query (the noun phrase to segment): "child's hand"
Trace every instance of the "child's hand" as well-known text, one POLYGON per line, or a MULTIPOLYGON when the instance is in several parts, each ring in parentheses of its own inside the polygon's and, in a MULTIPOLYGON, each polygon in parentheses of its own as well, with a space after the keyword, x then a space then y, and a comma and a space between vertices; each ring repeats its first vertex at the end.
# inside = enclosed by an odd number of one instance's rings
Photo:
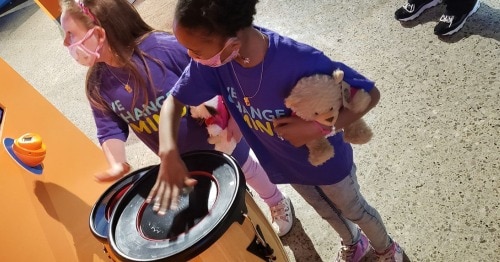
POLYGON ((105 171, 98 173, 95 175, 95 179, 100 182, 107 182, 116 180, 124 176, 131 171, 131 167, 129 164, 125 162, 126 163, 119 163, 113 164, 111 168, 110 168, 105 171))
POLYGON ((188 177, 188 171, 184 163, 178 154, 170 154, 169 156, 161 157, 161 162, 160 167, 155 185, 152 188, 146 200, 147 203, 154 202, 153 210, 157 212, 161 215, 164 215, 168 209, 177 209, 178 197, 181 194, 184 187, 193 187, 197 182, 196 180, 188 177))
POLYGON ((274 119, 273 123, 275 134, 291 143, 293 146, 298 147, 302 146, 311 141, 324 136, 318 128, 316 123, 312 121, 306 121, 297 116, 290 116, 277 119, 274 119))

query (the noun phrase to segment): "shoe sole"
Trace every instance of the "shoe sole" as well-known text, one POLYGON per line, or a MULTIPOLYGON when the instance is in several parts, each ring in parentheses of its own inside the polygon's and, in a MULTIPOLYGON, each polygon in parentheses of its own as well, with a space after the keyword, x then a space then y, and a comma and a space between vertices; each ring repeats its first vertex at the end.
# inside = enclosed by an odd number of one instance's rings
POLYGON ((469 17, 477 11, 480 6, 480 1, 477 1, 474 7, 469 13, 467 16, 459 26, 453 30, 444 34, 440 34, 443 36, 448 36, 453 34, 457 32, 461 29, 462 29, 465 23, 469 17))
POLYGON ((400 21, 404 22, 413 20, 421 15, 424 11, 441 3, 443 1, 441 0, 437 0, 430 2, 422 7, 418 12, 411 16, 407 18, 401 19, 397 19, 400 21))
POLYGON ((403 262, 411 262, 409 258, 406 253, 406 252, 403 251, 403 262))

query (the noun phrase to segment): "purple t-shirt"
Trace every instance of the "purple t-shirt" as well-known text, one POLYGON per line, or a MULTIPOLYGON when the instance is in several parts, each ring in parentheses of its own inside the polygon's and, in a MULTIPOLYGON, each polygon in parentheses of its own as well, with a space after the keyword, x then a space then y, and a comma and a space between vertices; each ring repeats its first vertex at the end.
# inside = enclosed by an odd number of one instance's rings
MULTIPOLYGON (((103 113, 100 109, 92 108, 97 128, 97 136, 100 143, 112 138, 124 141, 128 138, 129 128, 136 134, 138 138, 154 152, 157 153, 159 148, 158 125, 161 106, 185 68, 191 60, 187 54, 186 49, 179 44, 173 35, 161 32, 154 32, 144 39, 138 46, 147 55, 146 62, 155 87, 148 85, 147 102, 144 94, 139 92, 134 98, 134 92, 130 93, 123 86, 128 82, 133 87, 134 81, 128 81, 129 75, 124 69, 111 67, 101 64, 101 95, 113 113, 103 113), (164 67, 159 66, 153 59, 160 60, 164 67)), ((184 116, 181 120, 178 141, 179 150, 182 153, 194 150, 213 149, 215 147, 207 142, 208 135, 206 127, 190 116, 186 109, 184 116)), ((232 154, 241 165, 248 158, 249 147, 243 139, 232 154)), ((142 75, 146 77, 145 68, 138 55, 134 54, 132 58, 138 67, 142 75)))
POLYGON ((335 147, 335 156, 319 167, 315 167, 308 162, 308 149, 304 146, 297 148, 286 141, 282 141, 275 132, 272 123, 272 119, 291 115, 291 110, 285 107, 284 100, 300 78, 317 74, 326 74, 331 75, 336 68, 344 71, 344 80, 354 87, 363 89, 369 92, 374 87, 374 83, 342 63, 333 61, 321 52, 308 45, 300 43, 266 29, 256 27, 269 37, 269 47, 264 58, 263 73, 261 79, 262 63, 250 68, 244 68, 234 61, 217 68, 208 67, 191 61, 171 93, 182 102, 189 105, 196 105, 215 95, 222 95, 230 112, 239 126, 246 140, 257 156, 261 164, 266 170, 272 182, 277 184, 284 183, 292 183, 312 185, 323 185, 336 183, 348 175, 353 165, 353 154, 351 145, 343 141, 341 133, 329 138, 330 143, 335 147), (250 97, 251 106, 246 106, 243 100, 244 94, 250 97), (260 79, 262 83, 258 92, 260 79))

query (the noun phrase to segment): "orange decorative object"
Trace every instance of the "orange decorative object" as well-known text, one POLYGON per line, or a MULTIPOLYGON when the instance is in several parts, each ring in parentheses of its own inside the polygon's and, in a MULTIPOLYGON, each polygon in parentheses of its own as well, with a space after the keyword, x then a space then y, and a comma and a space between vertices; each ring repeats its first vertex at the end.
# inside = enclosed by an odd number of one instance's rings
POLYGON ((41 136, 35 133, 27 133, 19 138, 14 140, 13 149, 14 154, 25 164, 32 167, 36 166, 42 163, 45 157, 46 153, 46 149, 45 145, 42 141, 41 136))

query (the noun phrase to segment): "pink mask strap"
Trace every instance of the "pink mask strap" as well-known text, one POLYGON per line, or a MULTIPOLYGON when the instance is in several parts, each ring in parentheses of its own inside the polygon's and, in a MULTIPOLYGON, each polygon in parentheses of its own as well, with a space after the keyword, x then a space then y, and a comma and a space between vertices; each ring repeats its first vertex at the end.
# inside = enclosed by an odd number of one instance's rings
POLYGON ((227 47, 239 38, 236 37, 233 37, 227 40, 225 45, 221 51, 222 52, 227 47))
POLYGON ((214 57, 216 56, 220 56, 225 49, 233 42, 238 39, 235 37, 231 37, 233 38, 229 38, 226 42, 224 46, 214 57))
POLYGON ((91 36, 95 29, 95 27, 91 29, 90 29, 82 39, 68 46, 68 48, 78 45, 87 52, 93 54, 98 58, 100 57, 100 54, 98 52, 102 46, 100 45, 99 44, 95 52, 90 50, 86 47, 82 43, 86 40, 91 36))
POLYGON ((87 32, 84 37, 80 40, 74 43, 67 47, 73 47, 73 46, 81 44, 90 37, 93 32, 94 32, 95 28, 95 27, 91 29, 87 31, 87 32))

